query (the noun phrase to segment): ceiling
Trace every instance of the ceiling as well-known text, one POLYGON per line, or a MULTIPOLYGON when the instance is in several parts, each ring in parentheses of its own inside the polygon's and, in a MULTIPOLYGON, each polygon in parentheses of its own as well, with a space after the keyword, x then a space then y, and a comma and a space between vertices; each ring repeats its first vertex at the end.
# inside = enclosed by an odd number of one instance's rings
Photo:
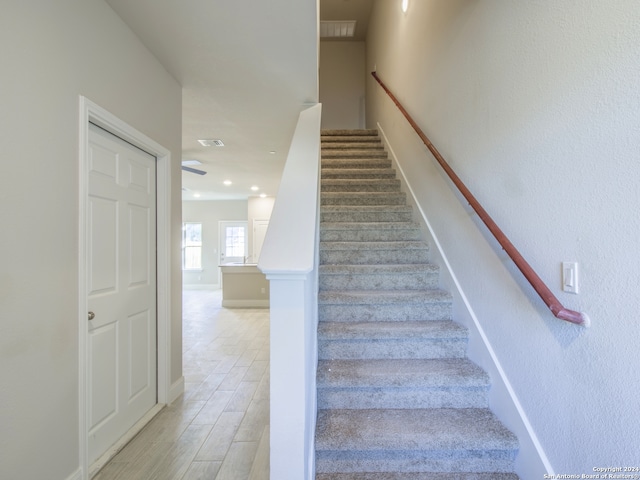
MULTIPOLYGON (((202 164, 193 167, 208 172, 203 176, 183 171, 183 200, 217 200, 244 199, 258 194, 276 195, 281 175, 299 112, 318 101, 317 50, 317 8, 314 0, 135 0, 106 0, 183 88, 182 160, 198 160, 202 164), (203 147, 197 139, 220 139, 225 146, 203 147), (231 180, 231 185, 224 185, 224 180, 231 180)), ((320 0, 321 19, 330 20, 358 20, 354 39, 363 41, 373 0, 320 0)))

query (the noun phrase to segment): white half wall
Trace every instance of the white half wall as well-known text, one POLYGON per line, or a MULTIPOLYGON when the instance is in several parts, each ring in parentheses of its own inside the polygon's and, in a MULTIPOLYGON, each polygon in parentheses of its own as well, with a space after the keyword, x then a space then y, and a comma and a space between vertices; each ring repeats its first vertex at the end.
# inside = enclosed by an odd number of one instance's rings
MULTIPOLYGON (((566 307, 589 314, 592 325, 587 330, 555 319, 469 209, 373 78, 367 79, 367 126, 373 128, 379 123, 384 129, 470 305, 538 442, 550 473, 591 474, 596 466, 620 466, 637 462, 640 431, 640 400, 633 387, 640 384, 640 370, 635 367, 640 325, 635 319, 640 308, 640 256, 636 253, 640 229, 639 203, 640 93, 637 80, 640 67, 640 11, 633 0, 565 2, 538 1, 524 2, 450 0, 414 0, 404 15, 397 1, 379 0, 374 4, 367 43, 367 71, 376 71, 518 249, 566 307), (581 269, 579 296, 561 291, 561 265, 563 261, 578 261, 581 269)), ((517 461, 518 474, 525 480, 541 478, 538 471, 528 471, 524 449, 517 461)), ((476 355, 477 339, 472 338, 471 355, 476 355)))
POLYGON ((315 478, 316 376, 317 362, 317 332, 318 312, 317 308, 319 245, 320 133, 322 106, 318 104, 303 110, 300 114, 289 152, 258 267, 270 282, 270 478, 282 480, 311 480, 315 478))
POLYGON ((10 0, 3 2, 0 18, 0 54, 3 72, 0 93, 0 157, 2 164, 0 179, 0 249, 3 253, 0 273, 0 478, 75 479, 87 474, 80 464, 78 308, 79 168, 79 99, 82 95, 170 150, 173 160, 171 182, 171 287, 171 382, 178 382, 182 376, 180 268, 181 88, 103 0, 28 1, 10 0))

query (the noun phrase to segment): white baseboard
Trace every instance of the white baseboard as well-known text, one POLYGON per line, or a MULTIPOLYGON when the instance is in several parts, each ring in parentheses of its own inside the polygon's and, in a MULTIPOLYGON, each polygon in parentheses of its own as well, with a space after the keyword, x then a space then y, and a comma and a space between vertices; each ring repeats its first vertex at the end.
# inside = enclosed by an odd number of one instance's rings
POLYGON ((218 290, 220 289, 220 285, 218 284, 183 284, 183 289, 186 290, 218 290))
POLYGON ((68 477, 67 478, 66 480, 81 480, 83 479, 83 475, 82 468, 78 468, 75 472, 68 477))
POLYGON ((168 403, 171 403, 176 400, 179 396, 183 394, 184 392, 185 380, 183 375, 178 380, 171 385, 169 392, 168 403))
POLYGON ((444 251, 424 211, 418 202, 414 193, 380 124, 377 124, 384 145, 399 175, 403 190, 408 193, 407 200, 414 208, 425 229, 423 229, 431 246, 435 247, 430 250, 432 257, 431 261, 441 266, 441 282, 450 289, 456 309, 456 320, 469 328, 470 332, 469 358, 487 369, 492 382, 490 397, 490 403, 496 409, 495 413, 502 422, 517 435, 520 445, 519 453, 515 463, 516 471, 523 480, 542 478, 544 474, 554 474, 553 469, 502 367, 477 317, 453 271, 444 251), (482 339, 472 344, 471 338, 482 339))
POLYGON ((270 305, 269 300, 222 300, 221 305, 226 308, 269 308, 270 305))
POLYGON ((89 478, 93 477, 143 429, 165 406, 164 404, 157 404, 152 408, 111 447, 100 457, 89 466, 89 478))

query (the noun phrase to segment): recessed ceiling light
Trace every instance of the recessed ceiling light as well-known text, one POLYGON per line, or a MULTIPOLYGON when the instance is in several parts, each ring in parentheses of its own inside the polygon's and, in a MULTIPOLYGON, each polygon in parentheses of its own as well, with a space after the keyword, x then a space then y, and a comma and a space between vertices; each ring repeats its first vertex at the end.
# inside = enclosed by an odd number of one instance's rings
POLYGON ((251 187, 251 190, 254 191, 258 191, 259 189, 259 187, 255 185, 251 187))
POLYGON ((402 10, 405 14, 407 12, 409 0, 402 0, 402 5, 401 3, 402 10))
POLYGON ((260 194, 260 198, 266 198, 267 195, 265 193, 261 193, 263 194, 260 194))
POLYGON ((200 194, 196 192, 196 193, 193 194, 193 197, 198 198, 200 198, 201 195, 200 194))
POLYGON ((220 147, 224 146, 224 144, 222 140, 218 139, 199 139, 198 142, 203 146, 210 147, 215 146, 220 147))
POLYGON ((277 151, 273 150, 269 152, 271 155, 275 155, 277 153, 275 152, 277 151))
POLYGON ((233 183, 229 180, 224 180, 224 185, 228 186, 232 184, 233 183))

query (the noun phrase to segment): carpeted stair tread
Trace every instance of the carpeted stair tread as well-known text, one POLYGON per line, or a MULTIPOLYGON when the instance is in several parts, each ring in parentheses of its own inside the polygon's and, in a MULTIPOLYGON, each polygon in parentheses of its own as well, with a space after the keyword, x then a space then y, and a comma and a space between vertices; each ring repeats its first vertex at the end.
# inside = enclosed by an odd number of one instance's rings
POLYGON ((340 137, 328 137, 336 140, 327 141, 325 138, 322 138, 321 147, 323 151, 330 150, 338 150, 336 149, 351 150, 355 149, 358 150, 381 150, 384 148, 382 144, 379 140, 363 141, 356 141, 354 140, 346 142, 339 140, 340 137))
POLYGON ((343 359, 331 360, 321 360, 318 364, 318 387, 351 387, 355 388, 370 387, 388 387, 397 388, 466 386, 467 387, 489 387, 489 377, 484 371, 466 358, 446 358, 444 359, 391 359, 347 360, 343 359))
POLYGON ((379 179, 326 179, 321 182, 321 192, 369 192, 371 191, 400 192, 400 180, 391 178, 385 179, 379 179))
POLYGON ((372 341, 402 339, 425 339, 448 340, 455 339, 467 341, 468 335, 467 329, 452 321, 446 320, 442 321, 370 322, 365 321, 359 322, 341 322, 323 321, 319 322, 318 333, 319 338, 325 340, 348 340, 359 341, 368 340, 372 341))
POLYGON ((318 415, 318 433, 316 437, 316 448, 321 451, 325 450, 336 451, 352 449, 358 452, 375 451, 396 451, 402 449, 417 451, 426 451, 441 452, 448 449, 453 451, 504 450, 515 450, 518 446, 516 437, 500 423, 489 409, 382 409, 353 410, 319 410, 318 415))
POLYGON ((318 409, 336 409, 407 408, 486 408, 488 404, 489 379, 487 373, 465 358, 439 358, 331 359, 321 359, 318 364, 318 409))
POLYGON ((423 472, 402 473, 392 472, 378 472, 374 473, 318 473, 315 480, 519 480, 518 475, 511 473, 500 473, 496 472, 486 473, 452 472, 443 473, 423 472))

